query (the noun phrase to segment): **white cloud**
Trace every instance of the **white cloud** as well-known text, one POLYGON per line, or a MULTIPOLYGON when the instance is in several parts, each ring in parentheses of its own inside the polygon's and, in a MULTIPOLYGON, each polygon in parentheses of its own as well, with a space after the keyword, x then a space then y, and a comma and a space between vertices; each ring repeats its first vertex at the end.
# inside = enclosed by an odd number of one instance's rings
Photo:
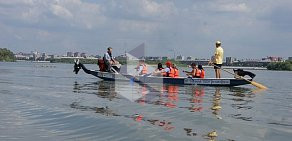
POLYGON ((240 3, 236 4, 234 3, 231 3, 227 4, 222 4, 218 5, 218 11, 231 12, 248 12, 249 10, 249 9, 245 3, 240 3))
POLYGON ((106 17, 102 14, 104 14, 104 8, 99 5, 95 3, 90 3, 79 0, 27 0, 23 1, 13 0, 9 2, 2 2, 1 0, 0 5, 5 5, 8 7, 2 10, 0 6, 0 14, 7 16, 7 19, 11 19, 28 24, 36 24, 45 26, 46 25, 53 26, 70 25, 76 28, 84 28, 89 29, 93 28, 98 27, 106 21, 106 17))
MULTIPOLYGON (((240 44, 247 44, 244 46, 262 47, 262 42, 274 39, 278 45, 285 46, 285 39, 291 36, 291 25, 292 21, 289 17, 292 13, 288 6, 292 4, 292 0, 283 0, 279 1, 267 0, 248 1, 244 0, 214 0, 192 1, 139 0, 106 0, 102 1, 84 0, 0 0, 0 25, 1 31, 0 36, 5 38, 1 42, 7 45, 14 44, 17 40, 21 46, 27 44, 27 48, 35 44, 49 43, 41 47, 45 48, 51 45, 61 48, 68 43, 74 43, 72 46, 81 48, 86 43, 88 47, 99 44, 99 46, 111 44, 118 45, 125 42, 134 40, 145 41, 157 48, 164 46, 171 48, 182 47, 181 54, 191 55, 189 51, 191 46, 201 54, 207 54, 208 50, 203 48, 198 49, 194 46, 207 46, 212 40, 221 39, 227 44, 226 53, 231 50, 227 48, 231 45, 235 51, 240 44), (117 39, 123 39, 123 41, 117 41, 117 39), (241 39, 246 39, 250 42, 245 41, 241 39)), ((274 48, 270 44, 266 44, 266 48, 274 48)), ((269 52, 262 49, 262 53, 269 52)))
POLYGON ((154 22, 137 21, 123 20, 125 21, 120 21, 119 24, 119 29, 122 31, 127 32, 131 31, 129 32, 137 32, 150 33, 154 31, 158 28, 159 24, 154 22))
POLYGON ((51 4, 51 9, 54 15, 55 14, 57 16, 62 17, 68 19, 66 18, 71 18, 69 19, 73 18, 73 14, 67 9, 66 8, 61 6, 62 5, 53 4, 52 6, 51 4))

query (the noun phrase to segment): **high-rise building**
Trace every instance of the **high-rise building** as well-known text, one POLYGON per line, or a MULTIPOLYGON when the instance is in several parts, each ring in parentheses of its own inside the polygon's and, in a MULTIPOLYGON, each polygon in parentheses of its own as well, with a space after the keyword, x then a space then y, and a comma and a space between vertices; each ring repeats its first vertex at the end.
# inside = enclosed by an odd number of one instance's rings
POLYGON ((73 53, 71 52, 67 52, 67 57, 73 57, 73 53))
POLYGON ((288 57, 288 60, 291 61, 292 61, 292 57, 288 57))
POLYGON ((44 61, 48 58, 47 57, 46 53, 42 53, 41 58, 40 56, 40 60, 44 61))
POLYGON ((231 57, 226 57, 226 65, 232 65, 235 60, 235 58, 231 57))
POLYGON ((181 61, 185 60, 184 59, 184 56, 180 55, 176 57, 176 60, 181 61))
POLYGON ((192 56, 189 56, 185 59, 188 61, 192 61, 193 60, 192 56))
POLYGON ((86 53, 81 53, 80 55, 81 57, 86 58, 86 56, 87 58, 86 53))
POLYGON ((74 55, 74 57, 79 57, 79 55, 80 57, 79 52, 75 52, 74 55))

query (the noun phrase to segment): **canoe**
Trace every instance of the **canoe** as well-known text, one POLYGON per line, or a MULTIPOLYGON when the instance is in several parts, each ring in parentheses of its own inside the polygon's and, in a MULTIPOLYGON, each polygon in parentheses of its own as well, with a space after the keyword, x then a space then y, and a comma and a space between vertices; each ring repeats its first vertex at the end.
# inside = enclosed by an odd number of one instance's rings
POLYGON ((225 87, 244 85, 249 84, 251 83, 247 81, 242 79, 230 78, 219 78, 221 79, 213 78, 203 78, 205 79, 199 78, 182 77, 174 78, 167 77, 149 76, 133 76, 128 74, 116 73, 106 72, 102 72, 98 70, 89 70, 82 64, 81 63, 77 64, 75 62, 74 71, 76 75, 81 68, 85 73, 90 74, 101 79, 109 81, 131 81, 139 83, 160 83, 167 84, 188 85, 193 85, 214 86, 227 86, 225 87))

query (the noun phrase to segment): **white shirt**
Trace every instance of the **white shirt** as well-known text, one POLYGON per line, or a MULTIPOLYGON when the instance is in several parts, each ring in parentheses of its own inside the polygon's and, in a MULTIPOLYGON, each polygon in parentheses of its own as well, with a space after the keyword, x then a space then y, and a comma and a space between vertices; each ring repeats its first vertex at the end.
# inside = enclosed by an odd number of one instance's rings
POLYGON ((111 61, 112 59, 112 58, 107 51, 104 55, 105 60, 111 61))
POLYGON ((164 69, 165 72, 170 73, 170 67, 169 69, 168 67, 164 69))
POLYGON ((143 69, 143 66, 141 64, 138 69, 138 74, 142 74, 141 73, 143 69))

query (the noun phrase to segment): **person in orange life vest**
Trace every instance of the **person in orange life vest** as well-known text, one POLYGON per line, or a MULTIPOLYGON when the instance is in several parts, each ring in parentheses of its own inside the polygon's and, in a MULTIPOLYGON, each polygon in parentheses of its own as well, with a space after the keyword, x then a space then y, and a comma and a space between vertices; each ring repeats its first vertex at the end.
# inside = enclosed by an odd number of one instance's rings
POLYGON ((144 75, 148 73, 147 67, 144 60, 140 60, 139 63, 139 64, 136 68, 138 72, 139 75, 144 75))
POLYGON ((197 68, 195 63, 193 63, 191 64, 192 70, 191 72, 185 71, 183 69, 183 72, 185 72, 187 76, 194 78, 200 78, 201 71, 197 68))
POLYGON ((179 71, 176 65, 174 63, 173 65, 174 73, 174 77, 179 77, 179 71))
POLYGON ((200 76, 200 78, 205 78, 205 71, 202 66, 203 65, 198 65, 198 69, 201 71, 200 76))
POLYGON ((169 61, 167 61, 165 65, 166 65, 166 67, 163 71, 162 69, 162 75, 165 77, 174 77, 174 69, 172 67, 172 63, 169 61))

